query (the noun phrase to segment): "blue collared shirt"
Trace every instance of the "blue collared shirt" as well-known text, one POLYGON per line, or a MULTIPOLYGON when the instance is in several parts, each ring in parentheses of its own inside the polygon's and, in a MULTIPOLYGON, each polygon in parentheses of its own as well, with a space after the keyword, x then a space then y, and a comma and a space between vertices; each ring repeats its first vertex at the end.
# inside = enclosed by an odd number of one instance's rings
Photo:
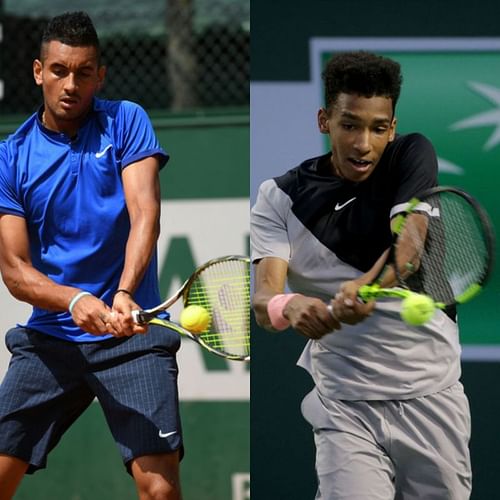
MULTIPOLYGON (((123 269, 126 243, 129 235, 130 223, 122 183, 122 170, 132 163, 153 155, 159 157, 161 169, 168 160, 168 156, 159 144, 147 115, 141 107, 128 101, 109 101, 95 98, 93 108, 75 138, 46 129, 40 121, 40 112, 34 114, 12 135, 0 144, 0 212, 25 218, 28 230, 32 263, 35 268, 58 284, 72 286, 88 291, 110 305, 123 269)), ((90 335, 78 328, 67 311, 55 312, 34 307, 32 315, 24 326, 71 341, 97 341, 110 337, 90 335)), ((135 301, 146 309, 159 303, 156 251, 135 294, 135 301)))

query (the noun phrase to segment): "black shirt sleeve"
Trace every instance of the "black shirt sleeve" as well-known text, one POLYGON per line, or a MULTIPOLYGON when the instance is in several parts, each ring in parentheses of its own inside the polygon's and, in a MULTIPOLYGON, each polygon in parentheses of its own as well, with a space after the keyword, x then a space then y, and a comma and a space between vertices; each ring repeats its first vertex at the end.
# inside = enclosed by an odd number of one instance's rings
POLYGON ((437 157, 433 146, 429 140, 421 134, 414 133, 404 136, 402 136, 394 151, 391 159, 393 176, 391 180, 394 184, 394 198, 393 202, 394 206, 408 201, 416 195, 427 189, 437 185, 438 166, 437 157))

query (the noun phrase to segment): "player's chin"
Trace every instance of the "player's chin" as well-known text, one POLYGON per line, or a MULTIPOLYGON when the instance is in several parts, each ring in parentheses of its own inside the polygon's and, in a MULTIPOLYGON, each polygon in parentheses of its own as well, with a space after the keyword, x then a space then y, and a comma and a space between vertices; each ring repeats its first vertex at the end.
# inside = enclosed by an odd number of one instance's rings
POLYGON ((57 115, 57 116, 60 120, 67 121, 73 121, 81 119, 81 117, 85 114, 81 111, 83 110, 77 109, 67 110, 61 109, 57 115))
POLYGON ((60 105, 57 110, 57 116, 59 119, 71 121, 73 120, 77 120, 81 118, 86 114, 87 108, 82 102, 78 102, 71 105, 72 106, 60 105))
POLYGON ((349 174, 348 179, 354 182, 361 182, 369 178, 373 172, 375 168, 375 164, 371 164, 368 166, 363 168, 350 166, 349 170, 349 174))

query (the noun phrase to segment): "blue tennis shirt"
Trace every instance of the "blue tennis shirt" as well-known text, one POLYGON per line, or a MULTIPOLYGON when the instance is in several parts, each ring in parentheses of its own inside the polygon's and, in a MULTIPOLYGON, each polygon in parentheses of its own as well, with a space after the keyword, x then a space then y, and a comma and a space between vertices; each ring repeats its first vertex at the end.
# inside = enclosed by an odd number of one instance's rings
MULTIPOLYGON (((90 292, 111 305, 124 265, 125 249, 130 227, 121 178, 122 170, 132 163, 156 154, 163 168, 169 157, 160 146, 147 115, 141 107, 128 101, 108 101, 95 98, 91 112, 73 140, 64 134, 48 130, 42 125, 39 112, 33 115, 12 135, 0 144, 0 213, 24 217, 28 228, 32 263, 35 268, 59 284, 77 287, 90 292)), ((68 311, 54 312, 35 307, 25 326, 50 335, 77 342, 103 340, 111 336, 94 336, 83 331, 75 325, 68 311)), ((136 302, 144 308, 152 307, 160 302, 156 251, 134 296, 136 302)))

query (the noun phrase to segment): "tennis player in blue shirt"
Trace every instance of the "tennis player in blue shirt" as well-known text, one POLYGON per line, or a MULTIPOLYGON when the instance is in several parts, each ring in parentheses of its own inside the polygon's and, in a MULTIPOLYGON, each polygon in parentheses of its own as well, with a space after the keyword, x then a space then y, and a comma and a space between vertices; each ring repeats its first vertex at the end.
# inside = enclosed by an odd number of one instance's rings
POLYGON ((103 84, 106 69, 101 63, 98 37, 89 17, 81 11, 54 17, 43 34, 40 56, 33 64, 35 82, 43 90, 43 106, 0 146, 0 270, 11 295, 34 306, 30 319, 6 332, 6 344, 13 357, 0 388, 0 500, 11 499, 24 474, 45 467, 48 454, 63 434, 97 396, 127 468, 136 482, 139 499, 180 499, 179 462, 183 450, 178 406, 176 353, 181 342, 177 334, 168 330, 134 324, 131 310, 151 307, 160 302, 157 273, 156 245, 159 232, 160 197, 159 170, 169 159, 159 144, 144 109, 130 102, 100 100, 95 95, 103 84))

